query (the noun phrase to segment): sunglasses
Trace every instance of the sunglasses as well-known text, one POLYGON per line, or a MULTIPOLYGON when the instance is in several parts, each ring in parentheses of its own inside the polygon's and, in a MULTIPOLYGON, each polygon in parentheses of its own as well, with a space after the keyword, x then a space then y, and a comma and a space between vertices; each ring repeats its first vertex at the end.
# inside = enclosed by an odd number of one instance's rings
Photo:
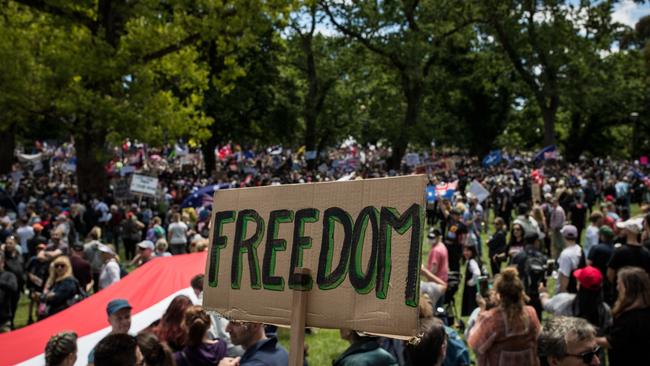
POLYGON ((64 268, 67 266, 64 264, 55 264, 54 267, 57 268, 64 268))
POLYGON ((594 357, 598 356, 598 351, 599 353, 601 347, 597 346, 591 351, 589 351, 578 354, 566 354, 566 356, 570 356, 580 358, 582 359, 583 363, 589 365, 592 361, 594 357))

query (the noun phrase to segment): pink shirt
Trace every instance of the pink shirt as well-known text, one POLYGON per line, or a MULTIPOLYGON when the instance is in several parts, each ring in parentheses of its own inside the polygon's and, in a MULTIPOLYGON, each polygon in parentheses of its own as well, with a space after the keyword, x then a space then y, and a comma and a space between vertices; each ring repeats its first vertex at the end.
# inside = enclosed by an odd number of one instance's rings
POLYGON ((441 279, 446 282, 448 281, 448 253, 447 249, 445 245, 441 243, 433 246, 430 251, 428 256, 427 265, 427 269, 435 275, 441 279), (434 264, 438 268, 434 272, 434 264))

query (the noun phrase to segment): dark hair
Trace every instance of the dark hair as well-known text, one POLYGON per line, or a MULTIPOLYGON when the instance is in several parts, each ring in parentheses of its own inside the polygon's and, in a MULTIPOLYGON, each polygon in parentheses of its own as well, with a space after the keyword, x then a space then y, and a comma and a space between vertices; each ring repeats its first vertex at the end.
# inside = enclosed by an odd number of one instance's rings
POLYGON ((185 313, 185 324, 188 334, 186 344, 191 347, 198 347, 203 341, 203 339, 211 324, 210 318, 206 311, 200 306, 190 306, 185 313))
POLYGON ((59 365, 71 354, 77 351, 77 334, 74 332, 62 332, 51 337, 48 342, 45 349, 45 361, 47 366, 54 366, 59 365))
POLYGON ((428 366, 435 365, 444 356, 442 353, 442 347, 446 339, 446 333, 442 321, 437 318, 430 318, 426 319, 421 319, 420 328, 421 335, 418 342, 412 342, 407 344, 404 350, 404 356, 407 364, 415 366, 428 366))
POLYGON ((191 300, 185 295, 178 295, 173 299, 162 317, 160 322, 156 330, 156 334, 161 341, 166 342, 174 349, 181 347, 185 344, 187 330, 182 327, 181 324, 185 314, 185 310, 192 304, 191 300))
POLYGON ((198 290, 202 291, 203 289, 204 274, 198 274, 192 278, 191 281, 191 286, 194 290, 198 290))
POLYGON ((94 357, 94 366, 133 366, 136 362, 136 349, 137 345, 135 337, 127 334, 110 334, 100 341, 95 348, 94 357))
POLYGON ((139 347, 144 357, 145 362, 149 366, 173 366, 174 364, 173 357, 171 351, 167 345, 159 341, 155 334, 148 332, 142 332, 137 335, 136 340, 139 347))
POLYGON ((575 316, 585 319, 590 323, 596 327, 603 327, 602 321, 604 318, 604 312, 608 311, 603 307, 603 298, 601 289, 593 290, 587 289, 581 286, 578 290, 575 298, 572 303, 574 317, 575 316))

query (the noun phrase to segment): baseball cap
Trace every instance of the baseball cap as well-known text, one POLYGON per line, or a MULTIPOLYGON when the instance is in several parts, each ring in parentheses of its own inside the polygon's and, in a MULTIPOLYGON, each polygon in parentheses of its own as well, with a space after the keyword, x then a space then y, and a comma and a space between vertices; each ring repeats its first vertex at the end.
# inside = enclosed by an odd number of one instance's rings
POLYGON ((633 218, 635 219, 630 219, 626 221, 617 223, 616 226, 619 229, 624 229, 636 234, 640 233, 642 230, 642 223, 643 219, 641 218, 633 218))
POLYGON ((577 228, 573 225, 565 225, 561 230, 561 234, 566 238, 572 239, 576 239, 578 237, 577 228))
POLYGON ((573 272, 573 275, 580 284, 581 287, 592 290, 599 289, 603 281, 603 277, 600 271, 596 268, 592 266, 586 266, 586 267, 578 269, 573 272))
POLYGON ((600 227, 598 232, 600 236, 601 235, 602 235, 608 239, 610 239, 614 238, 614 234, 612 230, 609 226, 605 225, 604 225, 600 227))
POLYGON ((132 309, 132 307, 128 302, 126 299, 114 299, 109 302, 106 309, 108 316, 109 316, 115 313, 120 310, 125 309, 125 308, 132 309))
POLYGON ((155 246, 153 242, 149 240, 145 240, 138 243, 138 247, 144 249, 149 249, 154 250, 155 248, 155 246))

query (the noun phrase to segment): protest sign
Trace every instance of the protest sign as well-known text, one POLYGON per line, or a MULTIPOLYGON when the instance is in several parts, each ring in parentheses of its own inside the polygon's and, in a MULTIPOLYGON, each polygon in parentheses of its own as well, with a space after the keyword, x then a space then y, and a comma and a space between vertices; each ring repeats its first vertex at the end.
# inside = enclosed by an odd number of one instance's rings
POLYGON ((489 197, 489 191, 476 180, 473 180, 470 185, 469 190, 469 192, 473 194, 476 198, 477 196, 478 201, 482 203, 483 201, 489 197))
POLYGON ((113 191, 114 197, 116 200, 120 200, 124 201, 132 198, 129 181, 128 178, 123 178, 116 181, 113 191))
POLYGON ((426 179, 421 175, 380 179, 250 188, 215 192, 209 250, 204 287, 204 306, 235 320, 290 325, 292 312, 291 291, 307 291, 306 327, 347 328, 371 333, 407 337, 415 336, 418 326, 419 278, 422 236, 424 229, 424 207, 426 179), (307 268, 312 275, 295 274, 296 268, 307 268))
POLYGON ((130 189, 132 193, 151 196, 155 197, 158 191, 158 178, 141 175, 137 174, 133 174, 131 181, 130 189))
POLYGON ((411 153, 407 154, 405 159, 406 161, 406 165, 412 167, 416 166, 416 165, 420 164, 420 159, 418 154, 416 153, 411 153))

